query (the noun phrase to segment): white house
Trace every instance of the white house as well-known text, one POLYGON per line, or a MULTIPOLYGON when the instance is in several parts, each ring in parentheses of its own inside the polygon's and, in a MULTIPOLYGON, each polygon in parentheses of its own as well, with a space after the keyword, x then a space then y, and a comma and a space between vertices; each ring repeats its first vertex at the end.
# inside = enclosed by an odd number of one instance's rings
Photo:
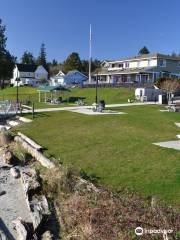
POLYGON ((18 83, 19 86, 24 85, 28 85, 35 86, 39 85, 40 81, 43 80, 47 80, 48 78, 48 73, 44 67, 40 65, 40 66, 25 64, 16 64, 14 69, 13 72, 13 77, 11 80, 11 85, 12 83, 15 87, 17 84, 17 83, 16 79, 19 78, 20 80, 18 83))
POLYGON ((52 86, 65 85, 64 79, 65 75, 62 71, 59 71, 58 74, 50 78, 50 85, 52 86))
MULTIPOLYGON (((113 61, 106 61, 102 62, 101 66, 103 67, 99 70, 98 75, 100 79, 99 84, 100 82, 105 83, 154 83, 158 77, 180 77, 180 58, 162 54, 158 53, 153 54, 145 54, 113 61)), ((97 76, 97 72, 94 76, 95 77, 97 76)))

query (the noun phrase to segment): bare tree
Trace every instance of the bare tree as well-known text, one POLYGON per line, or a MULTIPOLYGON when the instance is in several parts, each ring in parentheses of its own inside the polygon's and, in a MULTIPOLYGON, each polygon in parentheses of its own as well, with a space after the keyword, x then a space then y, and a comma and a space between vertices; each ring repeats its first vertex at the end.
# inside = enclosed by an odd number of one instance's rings
POLYGON ((166 91, 167 93, 168 101, 170 101, 172 97, 172 93, 177 90, 180 89, 180 82, 176 79, 167 79, 165 80, 160 83, 160 87, 161 89, 166 91))

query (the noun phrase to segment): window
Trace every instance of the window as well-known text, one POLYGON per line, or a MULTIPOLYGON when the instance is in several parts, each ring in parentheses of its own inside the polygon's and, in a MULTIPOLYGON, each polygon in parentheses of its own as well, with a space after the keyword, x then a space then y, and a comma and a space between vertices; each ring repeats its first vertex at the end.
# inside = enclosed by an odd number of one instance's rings
POLYGON ((140 65, 140 61, 137 62, 137 66, 139 69, 140 65))
POLYGON ((119 66, 119 68, 123 68, 123 63, 120 63, 119 66))
POLYGON ((129 62, 125 62, 125 67, 128 68, 129 68, 129 62))
POLYGON ((111 67, 114 68, 115 67, 115 63, 114 65, 113 63, 111 67))
POLYGON ((159 62, 159 66, 162 67, 166 67, 166 60, 162 59, 160 59, 159 62))
POLYGON ((180 61, 178 61, 178 67, 180 67, 180 61))
POLYGON ((148 66, 150 66, 150 62, 152 61, 148 60, 148 64, 147 62, 148 66))

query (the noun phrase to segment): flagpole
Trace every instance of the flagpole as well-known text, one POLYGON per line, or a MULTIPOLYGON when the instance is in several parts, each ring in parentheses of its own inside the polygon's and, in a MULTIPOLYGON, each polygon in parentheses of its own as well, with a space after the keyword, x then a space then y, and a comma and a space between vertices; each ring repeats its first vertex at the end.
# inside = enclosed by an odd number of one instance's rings
POLYGON ((91 68, 92 54, 92 44, 91 46, 92 42, 92 37, 91 24, 90 25, 90 29, 89 44, 89 83, 91 83, 91 68))

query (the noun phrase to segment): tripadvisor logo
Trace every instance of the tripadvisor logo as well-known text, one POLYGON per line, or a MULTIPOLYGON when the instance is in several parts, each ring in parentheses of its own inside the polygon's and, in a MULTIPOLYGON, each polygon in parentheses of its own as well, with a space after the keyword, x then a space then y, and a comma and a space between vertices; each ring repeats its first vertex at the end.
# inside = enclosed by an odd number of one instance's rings
POLYGON ((170 234, 174 231, 171 229, 145 229, 144 227, 144 229, 141 227, 137 227, 135 230, 135 234, 138 236, 140 236, 144 234, 162 234, 167 236, 167 234, 170 234))
POLYGON ((138 236, 144 235, 143 234, 143 228, 139 227, 138 226, 135 230, 135 234, 138 236))

